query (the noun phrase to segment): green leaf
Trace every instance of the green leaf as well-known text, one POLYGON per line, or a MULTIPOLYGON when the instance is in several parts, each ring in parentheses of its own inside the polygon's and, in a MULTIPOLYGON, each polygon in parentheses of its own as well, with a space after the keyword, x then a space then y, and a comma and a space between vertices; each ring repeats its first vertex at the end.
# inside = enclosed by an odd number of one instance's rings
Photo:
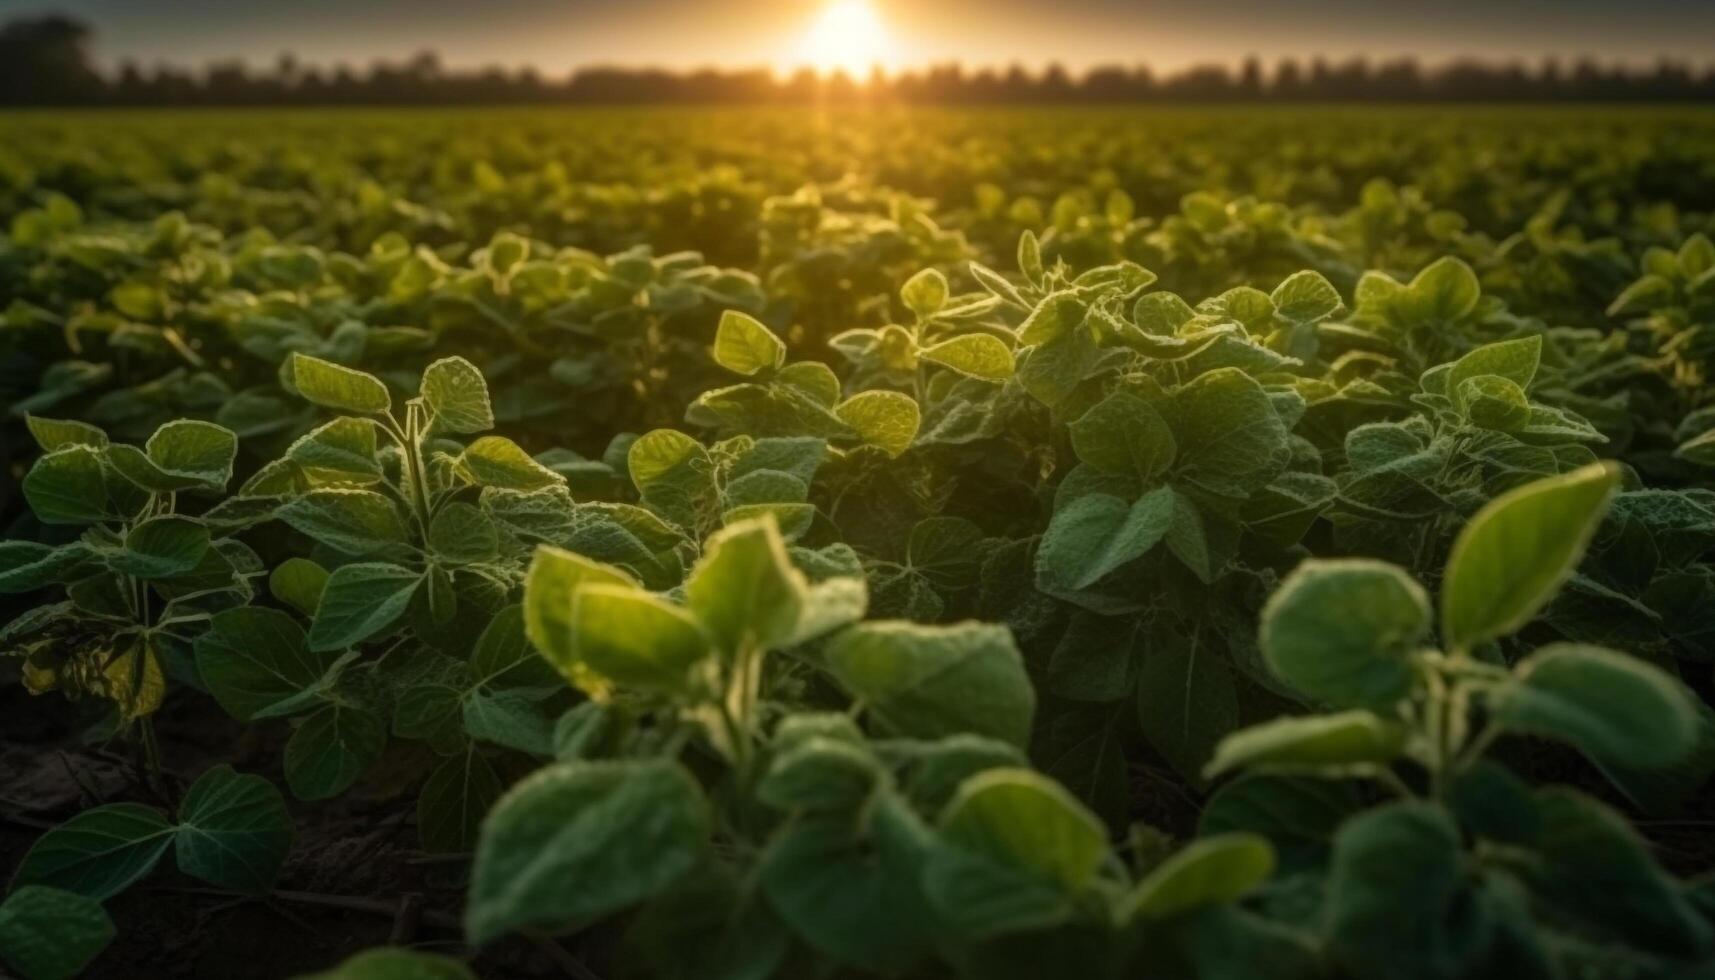
POLYGON ((1310 323, 1325 319, 1333 315, 1342 304, 1339 294, 1322 274, 1307 270, 1293 274, 1281 282, 1270 296, 1277 316, 1295 323, 1310 323))
POLYGON ((714 358, 721 366, 741 375, 750 376, 779 369, 784 364, 786 355, 785 345, 765 326, 753 317, 736 310, 725 310, 722 315, 717 330, 713 351, 714 358))
POLYGON ((417 808, 418 832, 423 848, 431 853, 460 853, 470 851, 477 843, 483 818, 496 804, 504 792, 504 785, 491 763, 473 743, 443 762, 428 776, 419 795, 417 808))
POLYGON ((1291 457, 1286 428, 1267 393, 1255 379, 1232 367, 1208 371, 1177 390, 1165 406, 1178 448, 1175 482, 1194 486, 1217 496, 1242 499, 1268 483, 1283 470, 1291 457))
POLYGON ((763 650, 782 646, 794 635, 807 601, 807 582, 787 556, 785 545, 774 519, 766 517, 730 525, 708 539, 704 554, 688 576, 685 585, 687 606, 731 658, 747 648, 763 650))
POLYGON ((352 955, 331 970, 311 975, 302 975, 296 980, 477 980, 476 974, 460 961, 443 955, 396 948, 374 948, 352 955))
POLYGON ((145 449, 148 459, 160 473, 192 485, 212 489, 222 489, 231 478, 237 451, 237 435, 227 428, 212 423, 194 420, 178 420, 161 425, 148 440, 145 449))
POLYGON ((932 345, 922 350, 919 355, 923 360, 941 365, 966 376, 988 381, 1004 381, 1015 374, 1015 361, 1012 351, 1004 341, 990 334, 972 333, 951 338, 932 345))
POLYGON ((378 428, 375 422, 364 418, 343 416, 325 423, 296 440, 287 450, 286 457, 293 462, 312 485, 331 484, 373 484, 382 480, 382 470, 377 457, 378 428))
POLYGON ((1424 801, 1389 804, 1354 817, 1342 827, 1336 839, 1328 875, 1327 940, 1335 961, 1350 975, 1419 978, 1446 978, 1462 976, 1455 910, 1464 889, 1465 867, 1457 828, 1444 808, 1424 801))
POLYGON ((469 666, 474 685, 502 687, 552 687, 557 679, 551 664, 535 652, 526 635, 523 607, 515 604, 507 606, 496 613, 478 638, 470 656, 469 666))
POLYGON ((411 542, 412 536, 400 509, 393 499, 375 491, 350 488, 320 488, 288 501, 276 511, 276 516, 294 529, 343 554, 361 556, 376 554, 411 542))
POLYGON ((157 809, 131 803, 114 803, 86 810, 46 832, 25 854, 12 878, 13 889, 28 885, 45 885, 104 902, 148 874, 173 842, 175 829, 157 809))
POLYGON ((319 564, 301 557, 293 557, 285 560, 269 574, 269 591, 277 599, 285 603, 307 617, 313 617, 330 574, 319 564))
POLYGON ((16 888, 0 905, 0 959, 18 971, 24 980, 74 980, 117 934, 113 924, 97 900, 67 891, 35 884, 16 888))
POLYGON ((210 533, 204 525, 190 518, 169 515, 149 519, 134 526, 127 534, 124 549, 113 556, 112 565, 115 571, 145 579, 170 578, 190 571, 198 566, 210 546, 210 533))
POLYGON ((1533 482, 1495 498, 1471 519, 1453 545, 1442 589, 1442 619, 1444 640, 1451 649, 1469 650, 1486 641, 1509 635, 1526 625, 1554 595, 1579 562, 1618 485, 1620 472, 1613 463, 1597 463, 1566 474, 1533 482))
POLYGON ((1409 656, 1427 636, 1430 622, 1428 599, 1421 587, 1398 567, 1368 559, 1310 560, 1301 563, 1275 592, 1263 610, 1259 641, 1266 660, 1274 674, 1308 696, 1341 706, 1386 706, 1408 695, 1416 680, 1409 656))
POLYGON ((540 758, 552 757, 554 753, 552 724, 542 713, 538 706, 540 698, 532 692, 505 690, 492 693, 478 690, 469 693, 462 699, 462 720, 465 731, 472 739, 497 745, 540 758))
POLYGON ((1067 290, 1052 294, 1042 299, 1030 313, 1019 327, 1019 338, 1021 343, 1027 346, 1041 346, 1046 345, 1082 325, 1087 309, 1073 291, 1067 290))
POLYGON ((422 573, 395 565, 377 562, 344 565, 334 571, 327 582, 308 636, 308 647, 314 651, 336 650, 357 645, 391 627, 407 609, 412 594, 422 579, 422 573))
POLYGON ((391 397, 385 385, 372 375, 295 351, 286 363, 290 376, 291 385, 305 399, 320 406, 367 415, 385 413, 391 409, 391 397))
POLYGON ((1460 320, 1472 312, 1481 297, 1481 289, 1476 275, 1465 261, 1448 255, 1426 267, 1413 279, 1396 302, 1404 307, 1413 322, 1445 324, 1460 320))
POLYGON ((619 568, 594 561, 570 551, 543 545, 537 549, 526 575, 523 609, 526 634, 536 649, 570 681, 579 684, 583 670, 579 639, 574 620, 575 595, 582 586, 592 584, 637 588, 637 580, 619 568))
POLYGON ((1133 503, 1102 493, 1091 494, 1078 498, 1054 514, 1038 548, 1036 559, 1036 576, 1040 587, 1051 594, 1064 595, 1087 589, 1115 570, 1149 552, 1166 534, 1174 517, 1175 497, 1170 487, 1162 486, 1150 491, 1133 503))
POLYGON ((1521 390, 1528 389, 1535 377, 1541 360, 1542 338, 1539 334, 1528 337, 1485 345, 1475 349, 1455 361, 1448 370, 1445 380, 1445 391, 1454 399, 1456 407, 1463 410, 1466 403, 1459 391, 1465 382, 1482 376, 1497 376, 1511 382, 1521 390))
POLYGON ((657 693, 683 693, 694 683, 693 668, 712 653, 712 638, 690 613, 632 585, 583 584, 576 590, 571 615, 571 630, 576 636, 577 663, 619 686, 657 693))
POLYGON ((1004 627, 967 622, 948 626, 928 626, 902 622, 870 622, 857 625, 838 635, 826 651, 827 665, 836 678, 885 728, 904 735, 929 738, 965 733, 983 734, 1021 746, 1027 742, 1035 709, 1035 697, 1011 634, 1004 627))
POLYGON ((907 308, 921 318, 926 318, 941 310, 946 305, 950 290, 946 277, 936 269, 926 268, 913 275, 901 288, 901 298, 907 308))
POLYGON ((537 772, 506 793, 484 821, 472 869, 466 917, 468 940, 480 946, 515 928, 557 929, 587 923, 662 893, 682 878, 702 859, 710 829, 710 817, 699 787, 678 764, 665 760, 561 764, 537 772))
POLYGON ((434 416, 434 424, 438 429, 463 434, 477 433, 493 428, 495 421, 486 382, 480 370, 465 358, 455 356, 440 359, 430 364, 423 373, 420 389, 422 397, 434 416))
POLYGON ((472 442, 460 456, 457 465, 462 476, 475 485, 527 491, 564 484, 564 478, 531 457, 513 441, 501 436, 484 436, 472 442))
POLYGON ((1697 712, 1679 686, 1653 666, 1622 654, 1591 646, 1556 644, 1540 649, 1520 663, 1511 682, 1491 696, 1491 717, 1509 730, 1558 739, 1574 745, 1600 763, 1648 769, 1672 766, 1689 753, 1697 741, 1697 712))
POLYGON ((713 463, 702 444, 687 434, 671 429, 655 429, 637 438, 627 452, 627 466, 633 482, 640 493, 647 493, 653 484, 686 466, 698 469, 705 475, 713 475, 713 463))
POLYGON ((756 790, 758 799, 780 810, 818 810, 847 814, 862 805, 879 786, 887 782, 887 773, 867 748, 836 738, 812 737, 777 753, 756 790))
POLYGON ((293 838, 291 820, 279 791, 263 777, 239 773, 223 764, 207 771, 191 785, 180 805, 176 846, 177 863, 181 871, 223 888, 251 894, 268 893, 278 876, 293 838))
POLYGON ((897 457, 906 451, 915 439, 921 422, 921 413, 916 401, 904 393, 872 389, 855 395, 834 407, 834 414, 853 429, 863 443, 880 448, 891 457, 897 457))
POLYGON ((101 451, 87 445, 71 445, 38 458, 21 483, 24 496, 38 519, 47 524, 97 524, 109 517, 108 496, 101 451))
POLYGON ((429 548, 438 558, 458 563, 471 563, 489 560, 499 555, 499 533, 494 523, 478 506, 462 501, 453 501, 443 505, 435 514, 428 529, 427 542, 429 548))
POLYGON ((81 421, 51 419, 26 414, 25 421, 28 429, 42 451, 50 453, 69 446, 81 445, 99 449, 107 447, 109 443, 108 437, 101 429, 81 421))
POLYGON ((935 916, 922 891, 921 876, 931 844, 929 833, 909 807, 888 793, 878 796, 867 821, 855 822, 847 814, 816 815, 791 822, 771 841, 761 866, 761 881, 774 910, 806 944, 835 962, 855 969, 898 975, 925 956, 937 932, 935 916))
POLYGON ((1369 767, 1389 764, 1403 752, 1408 734, 1402 726, 1359 709, 1325 716, 1281 718, 1241 730, 1222 740, 1203 775, 1210 779, 1237 769, 1285 773, 1306 772, 1334 776, 1358 774, 1369 767))
POLYGON ((1146 877, 1122 902, 1119 914, 1123 920, 1165 920, 1203 907, 1233 902, 1269 878, 1275 867, 1274 849, 1267 839, 1254 834, 1236 833, 1196 840, 1171 856, 1146 877))
POLYGON ((31 541, 9 540, 0 542, 0 594, 15 594, 33 591, 60 580, 62 575, 73 574, 91 556, 91 549, 80 542, 55 547, 31 541))
POLYGON ((1103 473, 1119 476, 1135 476, 1146 484, 1153 482, 1172 465, 1177 451, 1173 433, 1156 409, 1143 399, 1123 391, 1116 391, 1089 409, 1067 427, 1078 458, 1103 473))
POLYGON ((303 719, 287 743, 284 755, 284 770, 287 783, 294 796, 302 800, 330 799, 344 793, 380 755, 385 745, 387 732, 384 718, 369 705, 328 703, 303 719))
POLYGON ((299 623, 286 612, 255 606, 244 606, 217 612, 210 620, 210 629, 197 637, 194 648, 198 675, 221 706, 239 720, 274 717, 293 712, 305 704, 305 693, 318 691, 338 659, 337 651, 311 652, 299 623))
POLYGON ((1137 684, 1137 713, 1139 725, 1149 744, 1168 761, 1175 771, 1193 783, 1200 783, 1201 773, 1220 741, 1239 725, 1238 695, 1232 672, 1220 650, 1207 647, 1201 630, 1187 639, 1161 630, 1148 646, 1137 684))

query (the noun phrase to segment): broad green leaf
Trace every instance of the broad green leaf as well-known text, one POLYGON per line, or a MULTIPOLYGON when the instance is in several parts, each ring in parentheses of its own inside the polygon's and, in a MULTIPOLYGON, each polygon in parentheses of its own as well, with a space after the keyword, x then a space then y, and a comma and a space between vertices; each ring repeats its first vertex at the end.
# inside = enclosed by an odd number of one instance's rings
POLYGON ((204 525, 190 518, 169 515, 149 519, 134 526, 126 536, 124 549, 113 556, 112 565, 117 571, 144 579, 168 578, 191 571, 201 562, 210 545, 210 533, 204 525))
POLYGON ((550 687, 557 682, 552 665, 533 650, 526 633, 523 606, 508 605, 495 614, 476 642, 470 654, 469 665, 473 684, 501 687, 550 687))
POLYGON ((780 810, 815 810, 849 814, 861 806, 875 789, 888 781, 886 771, 867 748, 837 738, 811 737, 777 753, 756 789, 758 799, 780 810))
POLYGON ((983 734, 1021 746, 1027 742, 1035 709, 1035 697, 1011 634, 1004 627, 968 622, 945 626, 929 626, 903 622, 870 622, 857 625, 837 636, 826 651, 827 666, 843 686, 886 728, 904 735, 929 738, 966 733, 983 734))
POLYGON ((499 553, 499 533, 494 523, 478 506, 462 501, 452 501, 441 506, 432 519, 427 534, 427 545, 438 559, 460 563, 480 562, 495 558, 499 553))
POLYGON ((105 448, 109 443, 108 436, 100 429, 83 421, 52 419, 26 414, 25 421, 28 429, 43 452, 50 453, 69 446, 82 445, 98 449, 105 448))
POLYGON ((379 414, 391 410, 391 397, 385 385, 372 375, 295 351, 287 362, 292 387, 305 399, 320 406, 362 414, 379 414))
POLYGON ((576 663, 617 685, 655 693, 683 693, 694 684, 693 669, 713 652, 713 639, 689 612, 632 585, 582 584, 574 594, 570 628, 575 637, 576 663))
POLYGON ((936 269, 926 268, 913 275, 901 288, 901 298, 906 307, 921 318, 928 317, 939 311, 946 305, 950 291, 946 276, 936 269))
POLYGON ((1461 977, 1461 946, 1454 931, 1461 927, 1454 913, 1463 892, 1466 873, 1458 829, 1445 809, 1429 802, 1403 802, 1370 810, 1344 823, 1336 839, 1328 874, 1327 939, 1333 958, 1349 975, 1421 978, 1461 977))
POLYGON ((284 771, 287 783, 294 796, 302 800, 331 799, 346 791, 380 755, 385 745, 387 732, 384 717, 367 704, 336 703, 325 704, 304 718, 296 727, 285 748, 284 771))
POLYGON ((455 356, 440 359, 430 364, 423 373, 420 390, 424 401, 434 415, 434 423, 438 429, 463 434, 478 433, 494 427, 495 420, 485 379, 477 367, 462 357, 455 356))
POLYGON ((262 894, 270 890, 278 876, 292 840, 292 823, 279 790, 260 776, 236 773, 230 766, 222 765, 208 770, 191 785, 180 805, 175 848, 179 870, 217 886, 245 893, 262 894))
POLYGON ((890 456, 897 457, 906 451, 915 439, 921 422, 921 413, 916 401, 904 393, 872 389, 855 395, 834 407, 834 413, 855 431, 863 443, 880 448, 890 456))
POLYGON ((1554 595, 1579 562, 1619 482, 1620 470, 1612 463, 1596 463, 1567 474, 1535 481, 1495 498, 1472 518, 1454 543, 1443 582, 1441 607, 1444 642, 1452 649, 1468 651, 1479 644, 1514 633, 1528 623, 1554 595))
POLYGON ((1171 488, 1163 486, 1152 490, 1130 504, 1119 498, 1099 493, 1082 496, 1054 514, 1038 548, 1036 560, 1036 580, 1045 591, 1059 595, 1087 589, 1118 568, 1149 552, 1165 536, 1173 518, 1175 498, 1171 488))
POLYGON ((1175 853, 1148 875, 1122 902, 1120 913, 1122 920, 1144 919, 1164 920, 1207 906, 1233 902, 1269 878, 1275 867, 1274 849, 1267 839, 1254 834, 1234 833, 1199 839, 1175 853))
POLYGON ((94 524, 109 518, 108 494, 101 451, 86 445, 72 445, 39 457, 22 481, 23 494, 37 518, 46 524, 94 524))
POLYGON ((1073 895, 1090 884, 1107 853, 1107 834, 1100 822, 1060 786, 1028 769, 991 769, 966 780, 938 818, 938 830, 943 841, 982 855, 998 863, 1029 871, 1073 895))
POLYGON ((919 352, 922 359, 948 368, 966 376, 989 381, 1003 381, 1013 376, 1016 367, 1012 351, 1004 341, 990 334, 973 333, 954 337, 934 344, 919 352))
POLYGON ((1535 652, 1518 666, 1513 681, 1495 692, 1491 700, 1491 718, 1510 730, 1567 741, 1601 763, 1646 769, 1672 766, 1692 750, 1697 738, 1697 713, 1678 685, 1652 665, 1628 656, 1596 647, 1556 643, 1535 652))
POLYGON ((1412 321, 1442 324, 1458 321, 1473 311, 1481 297, 1481 289, 1476 275, 1463 260, 1450 256, 1438 260, 1419 272, 1395 302, 1405 306, 1412 321))
POLYGON ((173 842, 175 830, 159 810, 133 803, 114 803, 89 809, 54 827, 37 840, 20 861, 11 881, 13 890, 28 885, 45 885, 104 902, 148 874, 173 842))
POLYGON ((501 436, 484 436, 471 443, 460 456, 457 464, 460 472, 469 482, 479 486, 529 491, 564 484, 564 478, 535 460, 513 441, 501 436))
POLYGON ((921 887, 922 872, 931 846, 931 835, 911 809, 889 793, 878 795, 867 821, 855 822, 846 814, 811 815, 786 824, 769 845, 761 864, 761 883, 775 912, 812 948, 837 963, 856 969, 894 975, 905 971, 927 954, 939 925, 921 887))
POLYGON ((216 424, 194 420, 178 420, 161 425, 148 440, 145 449, 149 461, 162 473, 190 484, 212 489, 223 489, 232 475, 238 440, 233 432, 216 424))
POLYGON ((90 558, 92 549, 80 542, 55 547, 31 541, 10 540, 0 542, 0 594, 13 594, 33 591, 59 580, 61 575, 76 574, 76 569, 90 558))
POLYGON ((753 317, 736 310, 726 310, 718 325, 713 351, 715 361, 732 372, 747 376, 777 370, 784 364, 786 354, 785 345, 765 326, 753 317))
POLYGON ((1238 727, 1240 715, 1237 686, 1222 650, 1209 645, 1202 630, 1185 637, 1163 630, 1150 637, 1137 683, 1137 720, 1146 740, 1180 775, 1195 784, 1201 782, 1201 774, 1220 741, 1238 727))
POLYGON ((277 599, 285 603, 307 617, 313 617, 330 574, 319 564, 301 557, 291 557, 275 567, 269 577, 269 591, 277 599))
POLYGON ((1068 290, 1054 293, 1042 299, 1030 313, 1019 327, 1019 338, 1021 343, 1027 346, 1044 346, 1082 325, 1087 311, 1085 305, 1078 300, 1073 292, 1068 290))
POLYGON ((1268 483, 1284 469, 1291 457, 1286 428, 1263 386, 1237 368, 1222 368, 1204 373, 1177 390, 1165 406, 1178 449, 1175 480, 1219 496, 1241 499, 1268 483))
POLYGON ((679 764, 664 760, 561 764, 537 772, 506 793, 485 819, 472 868, 466 917, 467 936, 472 944, 482 945, 511 930, 530 928, 556 929, 591 922, 668 890, 703 858, 711 820, 699 786, 679 764))
POLYGON ((1107 474, 1135 476, 1146 483, 1152 482, 1172 465, 1177 449, 1172 431, 1152 405, 1124 391, 1116 391, 1089 409, 1068 427, 1073 446, 1080 460, 1107 474))
POLYGON ((768 517, 729 525, 708 540, 702 559, 692 568, 685 585, 687 606, 730 658, 747 649, 764 650, 782 646, 794 635, 807 601, 807 581, 791 562, 775 521, 768 517))
POLYGON ((471 851, 477 843, 483 818, 501 797, 505 787, 493 765, 473 743, 444 761, 431 772, 419 795, 417 809, 418 835, 424 849, 432 853, 459 853, 471 851))
POLYGON ((1539 334, 1528 337, 1485 345, 1469 352, 1451 365, 1445 379, 1445 390, 1455 401, 1456 406, 1463 409, 1467 403, 1459 391, 1466 381, 1488 375, 1497 376, 1511 382, 1521 390, 1528 389, 1534 379, 1541 360, 1542 338, 1539 334))
POLYGON ((414 950, 391 948, 372 948, 350 956, 332 970, 300 976, 297 980, 477 980, 477 976, 463 962, 447 956, 414 950))
POLYGON ((389 628, 402 616, 422 578, 421 572, 386 563, 373 562, 341 566, 332 573, 325 587, 308 636, 308 645, 312 651, 336 650, 357 645, 389 628))
POLYGON ((1205 770, 1206 779, 1239 769, 1272 772, 1307 772, 1331 775, 1359 774, 1367 767, 1389 764, 1403 752, 1408 734, 1402 726, 1361 709, 1323 716, 1286 717, 1246 728, 1223 739, 1205 770))
POLYGON ((1342 301, 1337 291, 1320 273, 1306 270, 1293 274, 1281 282, 1270 296, 1276 315, 1295 323, 1308 323, 1323 320, 1332 315, 1340 308, 1342 301))
POLYGON ((1421 587, 1398 567, 1368 559, 1310 560, 1301 563, 1272 595, 1262 614, 1259 642, 1272 672, 1308 696, 1342 706, 1386 706, 1406 696, 1416 681, 1409 657, 1428 634, 1430 619, 1428 600, 1421 587))
POLYGON ((531 692, 512 690, 491 692, 478 690, 467 693, 462 701, 462 721, 465 732, 473 739, 541 758, 552 757, 554 752, 552 723, 545 717, 538 706, 540 698, 531 692))
POLYGON ((304 693, 317 691, 338 659, 338 651, 311 652, 303 629, 290 614, 259 606, 244 606, 218 612, 210 619, 210 628, 194 641, 197 673, 221 706, 239 720, 273 717, 296 710, 305 703, 304 693))
POLYGON ((583 585, 596 584, 637 588, 637 580, 619 568, 592 560, 570 551, 550 546, 541 546, 536 551, 526 575, 523 609, 526 634, 534 646, 570 681, 578 684, 581 679, 579 636, 574 625, 574 595, 583 585))
POLYGON ((65 890, 39 885, 27 885, 14 889, 0 905, 0 960, 19 972, 23 980, 74 980, 117 934, 113 924, 97 900, 65 890))
POLYGON ((633 483, 640 492, 647 492, 652 484, 684 466, 699 467, 712 474, 713 464, 701 443, 687 434, 671 429, 655 429, 637 438, 631 445, 627 454, 627 464, 633 483))
POLYGON ((1108 853, 1105 829, 1093 815, 1059 785, 1027 769, 992 769, 966 779, 939 818, 939 840, 924 869, 924 885, 939 913, 964 935, 982 936, 1051 926, 1070 917, 1077 897, 1089 886, 1108 853))
POLYGON ((399 507, 392 498, 371 490, 348 488, 320 488, 288 501, 276 511, 277 517, 297 531, 341 553, 354 556, 368 556, 410 543, 412 536, 399 507))
POLYGON ((1528 426, 1532 419, 1531 407, 1524 390, 1508 379, 1490 375, 1466 379, 1456 390, 1456 400, 1472 423, 1482 428, 1502 432, 1516 432, 1528 426))
POLYGON ((325 423, 296 440, 288 449, 286 455, 312 485, 333 484, 372 484, 381 481, 382 469, 377 457, 377 424, 369 419, 347 416, 342 416, 325 423))

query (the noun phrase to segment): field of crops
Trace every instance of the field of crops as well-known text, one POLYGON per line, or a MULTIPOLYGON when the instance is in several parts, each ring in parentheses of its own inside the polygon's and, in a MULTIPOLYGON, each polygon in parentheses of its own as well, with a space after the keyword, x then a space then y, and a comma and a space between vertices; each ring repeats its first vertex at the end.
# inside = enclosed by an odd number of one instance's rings
POLYGON ((390 111, 0 116, 0 594, 0 961, 21 977, 618 978, 1096 978, 1155 979, 1715 978, 1715 242, 1715 111, 1418 109, 390 111))

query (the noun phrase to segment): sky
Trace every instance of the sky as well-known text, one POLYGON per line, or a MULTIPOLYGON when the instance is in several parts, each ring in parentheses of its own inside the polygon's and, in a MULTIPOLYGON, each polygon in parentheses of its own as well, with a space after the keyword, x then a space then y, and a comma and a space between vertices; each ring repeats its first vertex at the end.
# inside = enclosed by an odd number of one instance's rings
POLYGON ((777 68, 882 62, 892 70, 957 60, 969 66, 1023 64, 1034 69, 1056 61, 1074 70, 1114 63, 1172 71, 1200 62, 1234 63, 1253 54, 1270 63, 1284 56, 1382 59, 1409 54, 1432 64, 1462 57, 1535 62, 1548 55, 1645 65, 1665 56, 1702 66, 1715 63, 1715 0, 0 0, 0 20, 52 11, 78 16, 95 28, 94 55, 108 69, 125 60, 195 66, 233 57, 264 67, 289 50, 306 64, 363 66, 377 59, 400 60, 430 48, 451 68, 533 66, 549 77, 594 64, 777 68))

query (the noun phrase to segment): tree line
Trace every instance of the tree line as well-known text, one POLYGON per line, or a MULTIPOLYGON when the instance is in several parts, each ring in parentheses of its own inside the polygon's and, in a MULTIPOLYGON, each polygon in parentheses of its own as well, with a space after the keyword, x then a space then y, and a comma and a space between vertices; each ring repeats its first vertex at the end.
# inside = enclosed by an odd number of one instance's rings
POLYGON ((1553 58, 1534 66, 1465 60, 1430 67, 1408 58, 1385 61, 1286 58, 1268 68, 1254 57, 1237 66, 1205 65, 1161 75, 1147 67, 1101 66, 1076 74, 1057 64, 1035 72, 1022 67, 970 69, 955 64, 859 79, 840 73, 824 76, 806 68, 783 76, 766 69, 672 71, 652 68, 588 67, 556 80, 531 69, 449 70, 432 51, 401 62, 378 61, 363 69, 306 65, 286 54, 264 71, 235 60, 210 64, 205 70, 123 63, 114 73, 97 72, 88 55, 91 28, 72 18, 48 15, 0 24, 0 105, 174 106, 355 105, 742 103, 889 102, 916 104, 1048 103, 1385 102, 1715 102, 1715 63, 1699 67, 1664 60, 1647 69, 1602 64, 1588 57, 1568 63, 1553 58))

